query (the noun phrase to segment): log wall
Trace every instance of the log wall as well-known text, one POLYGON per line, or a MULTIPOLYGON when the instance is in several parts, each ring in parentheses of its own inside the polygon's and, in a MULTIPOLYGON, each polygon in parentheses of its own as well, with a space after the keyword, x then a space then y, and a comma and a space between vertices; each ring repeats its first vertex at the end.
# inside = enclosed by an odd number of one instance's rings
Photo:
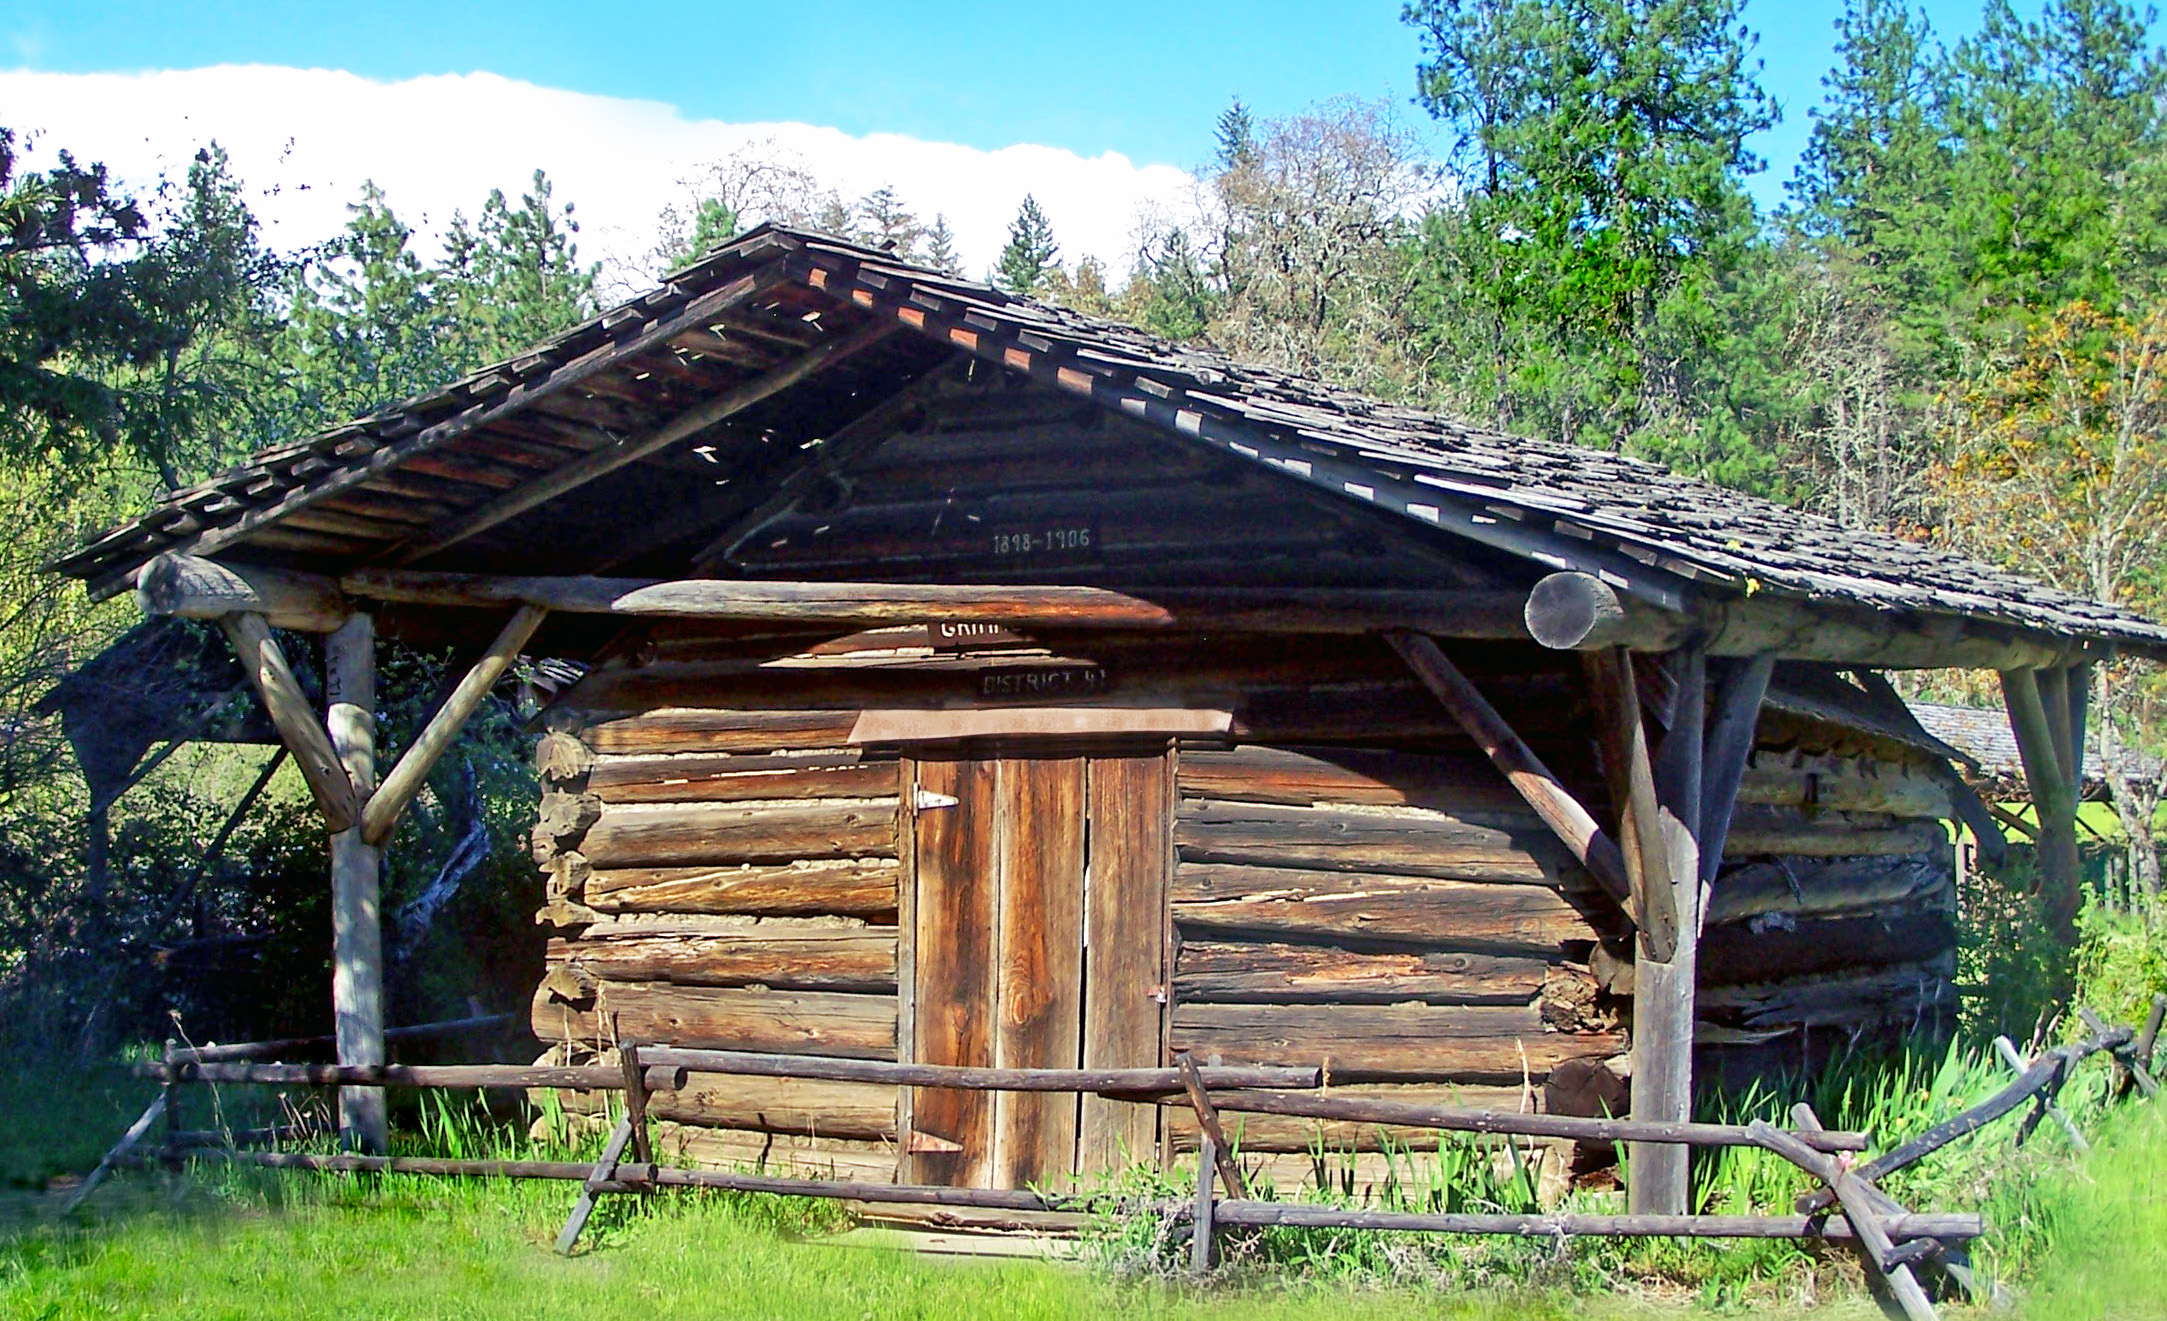
MULTIPOLYGON (((757 713, 743 721, 667 712, 559 722, 536 746, 543 791, 533 835, 534 856, 548 878, 548 970, 533 999, 532 1023, 554 1060, 611 1059, 613 1034, 690 1046, 893 1060, 897 1057, 900 761, 845 745, 828 713, 757 713)), ((659 1149, 709 1163, 888 1180, 896 1173, 897 1089, 862 1084, 695 1075, 688 1089, 655 1097, 659 1149)), ((567 1095, 568 1111, 596 1113, 598 1096, 567 1095)))
MULTIPOLYGON (((1357 639, 1048 639, 965 654, 934 653, 923 630, 888 630, 780 667, 760 663, 758 642, 666 624, 628 659, 592 674, 560 704, 536 752, 545 787, 533 838, 559 928, 534 1005, 534 1025, 560 1059, 606 1054, 610 1023, 634 1038, 724 1048, 897 1058, 900 900, 910 862, 898 753, 847 742, 862 710, 980 705, 986 674, 1059 665, 1096 665, 1107 678, 1082 703, 1217 704, 1236 713, 1228 736, 1189 737, 1177 748, 1166 1049, 1221 1063, 1322 1064, 1337 1084, 1475 1104, 1594 1113, 1615 1105, 1631 1016, 1630 940, 1614 904, 1380 646, 1357 639)), ((1700 1009, 1704 1070, 1866 1033, 1899 1035, 1945 1023, 1953 1004, 1953 873, 1946 789, 1922 768, 1826 729, 1810 740, 1791 719, 1770 723, 1748 769, 1702 942, 1700 1009)), ((827 1143, 859 1174, 896 1153, 897 1108, 892 1088, 705 1078, 656 1106, 694 1151, 807 1160, 827 1143)), ((1604 812, 1575 675, 1541 654, 1462 648, 1469 673, 1574 788, 1604 812)), ((1365 1153, 1411 1136, 1267 1119, 1244 1126, 1244 1149, 1293 1156, 1322 1142, 1365 1153)), ((1193 1148, 1194 1126, 1178 1111, 1163 1126, 1167 1151, 1193 1148)))

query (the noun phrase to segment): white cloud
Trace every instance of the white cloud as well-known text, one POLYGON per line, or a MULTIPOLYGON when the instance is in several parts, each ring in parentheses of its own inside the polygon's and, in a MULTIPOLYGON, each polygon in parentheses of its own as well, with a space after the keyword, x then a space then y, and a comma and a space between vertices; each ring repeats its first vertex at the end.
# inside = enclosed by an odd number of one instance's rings
POLYGON ((378 82, 341 71, 264 66, 224 66, 192 70, 86 74, 0 72, 0 124, 38 133, 36 158, 63 146, 82 161, 103 160, 117 177, 137 186, 182 172, 196 148, 213 138, 226 148, 274 247, 295 248, 335 234, 366 178, 383 187, 402 219, 433 238, 459 209, 472 216, 491 187, 516 196, 538 166, 549 172, 558 200, 576 203, 583 257, 603 259, 619 275, 645 274, 659 210, 686 197, 681 181, 745 148, 771 141, 849 199, 887 184, 922 217, 946 214, 971 274, 991 267, 1023 194, 1034 194, 1050 217, 1065 260, 1093 254, 1119 272, 1129 264, 1138 212, 1180 207, 1193 181, 1173 166, 1136 164, 1115 152, 1089 158, 1056 147, 1023 144, 992 151, 889 134, 858 136, 795 122, 740 124, 688 119, 671 105, 551 89, 485 72, 378 82))

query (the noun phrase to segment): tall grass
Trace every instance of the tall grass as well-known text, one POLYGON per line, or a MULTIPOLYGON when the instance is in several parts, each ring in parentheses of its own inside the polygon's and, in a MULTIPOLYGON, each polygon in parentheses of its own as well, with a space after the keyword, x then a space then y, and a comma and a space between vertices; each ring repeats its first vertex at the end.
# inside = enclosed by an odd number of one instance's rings
MULTIPOLYGON (((1469 1287, 1514 1280, 1585 1293, 1620 1289, 1691 1295, 1716 1306, 1803 1305, 1857 1288, 1857 1270, 1848 1252, 1782 1240, 1526 1239, 1279 1227, 1223 1231, 1223 1274, 1232 1279, 1469 1287)), ((1974 1249, 1974 1270, 1989 1284, 2025 1279, 2050 1252, 2065 1215, 2073 1151, 2060 1129, 2041 1125, 2019 1144, 2020 1120, 2010 1117, 1887 1179, 1886 1190, 1915 1210, 1982 1212, 1990 1232, 1974 1249)), ((1387 1148, 1386 1174, 1358 1184, 1353 1154, 1319 1146, 1311 1152, 1315 1175, 1298 1200, 1390 1210, 1528 1212, 1543 1209, 1529 1162, 1500 1158, 1509 1148, 1497 1137, 1441 1134, 1431 1143, 1387 1148)), ((1822 1071, 1804 1093, 1826 1126, 1871 1133, 1878 1149, 1888 1149, 1975 1105, 2012 1080, 1988 1051, 1953 1043, 1938 1056, 1861 1054, 1822 1071)), ((1089 1257, 1120 1276, 1173 1277, 1188 1269, 1188 1229, 1182 1219, 1194 1188, 1186 1171, 1132 1170, 1085 1237, 1089 1257)), ((1697 1149, 1693 1164, 1694 1211, 1707 1214, 1783 1214, 1814 1184, 1790 1162, 1754 1147, 1697 1149)), ((1767 1086, 1704 1097, 1696 1118, 1739 1125, 1758 1118, 1785 1125, 1796 1090, 1767 1086)), ((2096 1058, 2074 1076, 2060 1102, 2081 1126, 2095 1127, 2107 1106, 2112 1072, 2096 1058)), ((1554 1209, 1597 1213, 1622 1209, 1620 1191, 1582 1189, 1554 1209)), ((1629 1186, 1631 1171, 1620 1155, 1619 1180, 1629 1186)))

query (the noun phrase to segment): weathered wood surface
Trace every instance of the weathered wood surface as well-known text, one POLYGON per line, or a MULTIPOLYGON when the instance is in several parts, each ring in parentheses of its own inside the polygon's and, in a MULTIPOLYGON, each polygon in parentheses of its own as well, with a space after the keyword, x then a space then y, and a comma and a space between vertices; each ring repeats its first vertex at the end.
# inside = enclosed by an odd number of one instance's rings
MULTIPOLYGON (((1328 744, 1363 742, 1410 746, 1428 752, 1476 752, 1471 738, 1418 682, 1375 682, 1323 685, 1295 683, 1282 687, 1249 689, 1231 731, 1237 737, 1257 744, 1328 744)), ((1509 702, 1502 692, 1492 695, 1497 705, 1511 716, 1521 736, 1553 743, 1571 726, 1576 701, 1567 685, 1547 677, 1515 686, 1519 700, 1509 702)))
MULTIPOLYGON (((1324 1093, 1227 1090, 1216 1095, 1220 1109, 1231 1114, 1263 1114, 1400 1125, 1444 1131, 1507 1135, 1597 1143, 1628 1141, 1685 1148, 1689 1146, 1760 1146, 1751 1125, 1576 1116, 1515 1110, 1483 1110, 1332 1090, 1324 1093)), ((1800 1141, 1818 1152, 1862 1151, 1870 1144, 1867 1134, 1816 1129, 1796 1134, 1800 1141)), ((1179 1105, 1177 1100, 1162 1100, 1161 1105, 1179 1105)))
POLYGON ((219 621, 240 663, 324 817, 327 831, 335 835, 352 827, 359 815, 359 798, 326 731, 262 616, 246 612, 223 616, 219 621))
POLYGON ((1913 764, 1838 753, 1781 752, 1763 748, 1755 751, 1739 786, 1739 803, 1796 808, 1816 807, 1835 811, 1884 813, 1901 818, 1946 819, 1956 815, 1948 783, 1913 764))
POLYGON ((590 927, 579 941, 551 940, 547 955, 551 964, 569 962, 599 980, 618 982, 658 982, 692 986, 732 986, 763 985, 777 988, 895 993, 896 985, 896 931, 893 927, 851 930, 778 928, 767 924, 741 933, 714 929, 610 939, 604 928, 590 927))
POLYGON ((547 985, 537 991, 531 1010, 532 1029, 543 1041, 607 1042, 607 1014, 617 1014, 620 1031, 634 1040, 707 1048, 816 1054, 879 1059, 895 1059, 897 1002, 893 995, 681 986, 656 983, 601 983, 589 1003, 571 1003, 555 996, 547 985))
MULTIPOLYGON (((298 1064, 233 1061, 139 1066, 142 1075, 172 1081, 319 1086, 477 1089, 494 1087, 620 1090, 626 1079, 615 1066, 479 1065, 366 1065, 298 1064)), ((671 1091, 684 1080, 683 1071, 658 1065, 646 1071, 645 1082, 651 1091, 671 1091)))
POLYGON ((1614 590, 1597 576, 1576 572, 1560 572, 1543 577, 1528 594, 1522 618, 1529 635, 1544 646, 1559 650, 1593 650, 1645 641, 1651 625, 1658 631, 1668 631, 1669 621, 1644 619, 1650 608, 1637 601, 1621 601, 1614 590))
MULTIPOLYGON (((1411 1151, 1419 1158, 1426 1144, 1434 1155, 1438 1129, 1418 1126, 1292 1116, 1227 1112, 1221 1118, 1223 1128, 1239 1153, 1274 1153, 1411 1151)), ((1332 1096, 1352 1095, 1412 1104, 1463 1107, 1507 1111, 1530 1109, 1540 1100, 1540 1086, 1535 1087, 1533 1099, 1522 1085, 1469 1084, 1462 1086, 1427 1084, 1370 1084, 1333 1085, 1332 1096)), ((1199 1129, 1192 1111, 1178 1105, 1164 1107, 1169 1141, 1176 1152, 1195 1151, 1199 1129)))
POLYGON ((1331 1078, 1353 1080, 1512 1080, 1527 1076, 1539 1079, 1561 1060, 1581 1056, 1616 1054, 1624 1042, 1616 1033, 1559 1033, 1545 1031, 1540 1011, 1533 1007, 1409 1005, 1176 1005, 1171 1018, 1170 1045, 1208 1063, 1326 1063, 1331 1078))
POLYGON ((1598 938, 1599 930, 1568 898, 1536 884, 1488 884, 1350 871, 1321 871, 1185 862, 1176 867, 1172 890, 1174 919, 1187 932, 1279 934, 1323 939, 1361 937, 1503 952, 1553 952, 1598 938))
MULTIPOLYGON (((849 1181, 854 1183, 893 1184, 897 1179, 899 1152, 895 1142, 821 1133, 801 1134, 710 1127, 665 1120, 654 1125, 656 1146, 663 1159, 704 1167, 685 1173, 735 1179, 790 1178, 849 1181)), ((991 1197, 1004 1195, 994 1190, 954 1188, 938 1190, 951 1195, 991 1197)), ((868 1191, 845 1189, 837 1195, 867 1197, 868 1191)), ((1006 1197, 1023 1198, 1033 1194, 1010 1192, 1006 1197)))
MULTIPOLYGON (((760 374, 706 398, 639 434, 612 437, 609 442, 535 476, 525 476, 496 499, 443 520, 404 543, 396 554, 397 563, 409 564, 471 537, 620 468, 657 453, 795 385, 816 372, 878 343, 896 328, 866 323, 820 343, 760 374)), ((366 594, 368 584, 357 582, 349 590, 366 594)))
MULTIPOLYGON (((657 1120, 719 1128, 871 1140, 893 1141, 896 1135, 896 1087, 859 1082, 692 1073, 678 1090, 657 1092, 649 1100, 648 1113, 657 1120)), ((598 1114, 604 1111, 604 1093, 560 1091, 558 1100, 569 1113, 598 1114)))
POLYGON ((1437 1004, 1527 1005, 1541 994, 1551 965, 1542 958, 1439 950, 1407 951, 1355 950, 1333 945, 1184 939, 1178 952, 1174 982, 1175 998, 1182 1003, 1391 1003, 1416 1000, 1437 1004))
MULTIPOLYGON (((997 957, 993 1003, 993 1064, 997 1067, 1075 1067, 1080 1058, 1084 998, 1081 939, 1083 929, 1085 761, 1082 757, 1000 758, 996 766, 997 957)), ((1067 1095, 999 1093, 996 1097, 991 1174, 994 1186, 1017 1187, 1067 1180, 1076 1155, 1078 1100, 1067 1095)))
POLYGON ((605 808, 579 839, 578 850, 596 870, 645 866, 787 861, 892 854, 895 847, 897 799, 795 801, 761 805, 697 803, 605 808))
POLYGON ((1289 749, 1244 743, 1235 747, 1185 749, 1179 761, 1179 786, 1186 796, 1305 806, 1326 802, 1424 807, 1447 813, 1518 815, 1526 811, 1525 803, 1482 757, 1472 755, 1438 756, 1360 748, 1289 749))
POLYGON ((605 803, 715 802, 809 798, 870 798, 897 794, 899 768, 895 761, 863 761, 854 751, 793 757, 734 756, 727 754, 596 756, 585 772, 587 790, 605 803))
POLYGON ((1759 861, 1722 872, 1712 891, 1705 921, 1711 926, 1744 921, 1770 914, 1805 916, 1878 908, 1923 898, 1954 883, 1953 848, 1914 856, 1881 855, 1759 861))
POLYGON ((1594 816, 1542 761, 1512 726, 1431 639, 1418 633, 1394 632, 1386 638, 1532 810, 1603 889, 1622 904, 1630 901, 1629 889, 1617 841, 1605 832, 1594 816))
POLYGON ((900 866, 893 857, 793 861, 787 864, 614 868, 589 871, 583 854, 565 854, 562 859, 577 858, 584 904, 604 912, 665 912, 768 915, 835 914, 878 920, 896 913, 900 866))
POLYGON ((1902 821, 1880 813, 1810 812, 1765 805, 1741 805, 1734 815, 1724 853, 1729 859, 1768 855, 1832 857, 1869 855, 1890 856, 1922 853, 1948 846, 1947 829, 1937 821, 1902 821))
POLYGON ((330 579, 257 565, 223 563, 195 556, 167 553, 154 558, 142 566, 136 577, 136 601, 145 615, 214 620, 241 613, 261 614, 274 627, 298 631, 328 633, 341 626, 352 607, 330 579))
MULTIPOLYGON (((867 1082, 946 1090, 1044 1092, 1089 1092, 1103 1094, 1170 1094, 1184 1089, 1178 1070, 1170 1067, 1064 1068, 1002 1068, 698 1049, 656 1045, 645 1049, 647 1059, 687 1070, 745 1076, 798 1077, 867 1082)), ((1295 1088, 1319 1086, 1323 1078, 1316 1066, 1203 1066, 1202 1073, 1208 1086, 1295 1088)))
MULTIPOLYGON (((1171 751, 1163 749, 1147 755, 1095 756, 1086 769, 1089 869, 1084 916, 1084 995, 1081 1059, 1084 1068, 1159 1066, 1167 1001, 1167 907, 1171 865, 1167 840, 1173 795, 1171 751)), ((1082 1176, 1121 1170, 1133 1162, 1151 1159, 1157 1151, 1160 1117, 1157 1107, 1085 1094, 1080 1102, 1076 1168, 1082 1176)))
MULTIPOLYGON (((473 609, 525 605, 578 614, 875 626, 918 622, 931 615, 1012 626, 1132 629, 1176 628, 1362 634, 1386 628, 1431 625, 1456 636, 1522 638, 1517 593, 1294 588, 1196 591, 1142 589, 1139 595, 1081 586, 794 582, 767 580, 534 577, 363 569, 347 575, 338 586, 351 596, 402 604, 473 609)), ((892 561, 925 548, 924 519, 911 511, 880 510, 873 516, 907 525, 894 534, 892 561)), ((966 533, 945 559, 983 557, 982 537, 966 533)), ((1154 518, 1129 538, 1163 537, 1167 523, 1154 518)), ((1182 514, 1193 514, 1193 498, 1168 490, 1182 514)), ((1109 548, 1118 549, 1119 529, 1101 524, 1109 548)), ((874 548, 861 540, 851 555, 865 557, 874 548)))
MULTIPOLYGON (((993 763, 966 759, 935 759, 917 762, 918 789, 957 800, 954 807, 916 813, 913 955, 915 962, 914 1040, 906 1046, 905 1059, 921 1063, 988 1067, 993 1064, 994 973, 998 907, 993 868, 998 827, 994 813, 996 787, 993 763)), ((959 1186, 983 1185, 989 1176, 995 1101, 991 1095, 920 1090, 910 1098, 912 1133, 905 1134, 906 1174, 912 1181, 959 1186), (938 1144, 919 1144, 921 1133, 938 1140, 938 1144)))
POLYGON ((1373 872, 1469 880, 1515 880, 1592 891, 1594 883, 1530 813, 1514 818, 1478 819, 1415 808, 1354 810, 1192 800, 1182 803, 1175 835, 1181 861, 1373 872))
MULTIPOLYGON (((380 840, 370 838, 368 810, 382 792, 376 781, 376 676, 374 624, 370 614, 352 614, 325 640, 326 728, 358 807, 354 827, 334 833, 331 839, 334 1033, 340 1063, 378 1066, 385 1062, 383 938, 380 919, 380 840)), ((339 1095, 340 1131, 349 1146, 375 1154, 388 1150, 389 1132, 384 1093, 373 1088, 346 1088, 339 1095)))
POLYGON ((772 752, 794 749, 835 748, 846 746, 858 712, 829 710, 775 711, 712 709, 662 709, 635 715, 600 720, 583 728, 580 738, 597 753, 772 752))
POLYGON ((1919 961, 1954 947, 1956 935, 1948 905, 1927 902, 1867 913, 1791 919, 1778 915, 1742 922, 1709 926, 1703 934, 1699 958, 1699 980, 1707 986, 1747 983, 1919 961))

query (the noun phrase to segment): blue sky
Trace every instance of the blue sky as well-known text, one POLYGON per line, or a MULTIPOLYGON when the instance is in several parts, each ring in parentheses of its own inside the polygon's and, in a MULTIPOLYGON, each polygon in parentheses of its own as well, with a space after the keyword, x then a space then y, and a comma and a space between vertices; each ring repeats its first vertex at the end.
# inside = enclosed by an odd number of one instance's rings
MULTIPOLYGON (((1192 167, 1208 156, 1213 117, 1236 94, 1270 116, 1343 92, 1408 101, 1419 44, 1400 20, 1398 1, 1185 3, 1103 0, 1087 5, 945 3, 936 7, 827 2, 786 4, 500 3, 194 3, 178 0, 13 0, 0 14, 0 64, 63 74, 185 68, 239 62, 340 69, 380 80, 483 70, 553 88, 669 102, 693 118, 801 121, 854 133, 889 132, 989 149, 1029 141, 1091 155, 1116 150, 1137 162, 1192 167)), ((1761 33, 1764 84, 1784 104, 1785 122, 1755 145, 1771 166, 1753 185, 1765 203, 1777 200, 1805 137, 1831 53, 1840 0, 1749 0, 1747 22, 1761 33)), ((1952 37, 1977 26, 1977 0, 1927 0, 1937 30, 1952 37)))

